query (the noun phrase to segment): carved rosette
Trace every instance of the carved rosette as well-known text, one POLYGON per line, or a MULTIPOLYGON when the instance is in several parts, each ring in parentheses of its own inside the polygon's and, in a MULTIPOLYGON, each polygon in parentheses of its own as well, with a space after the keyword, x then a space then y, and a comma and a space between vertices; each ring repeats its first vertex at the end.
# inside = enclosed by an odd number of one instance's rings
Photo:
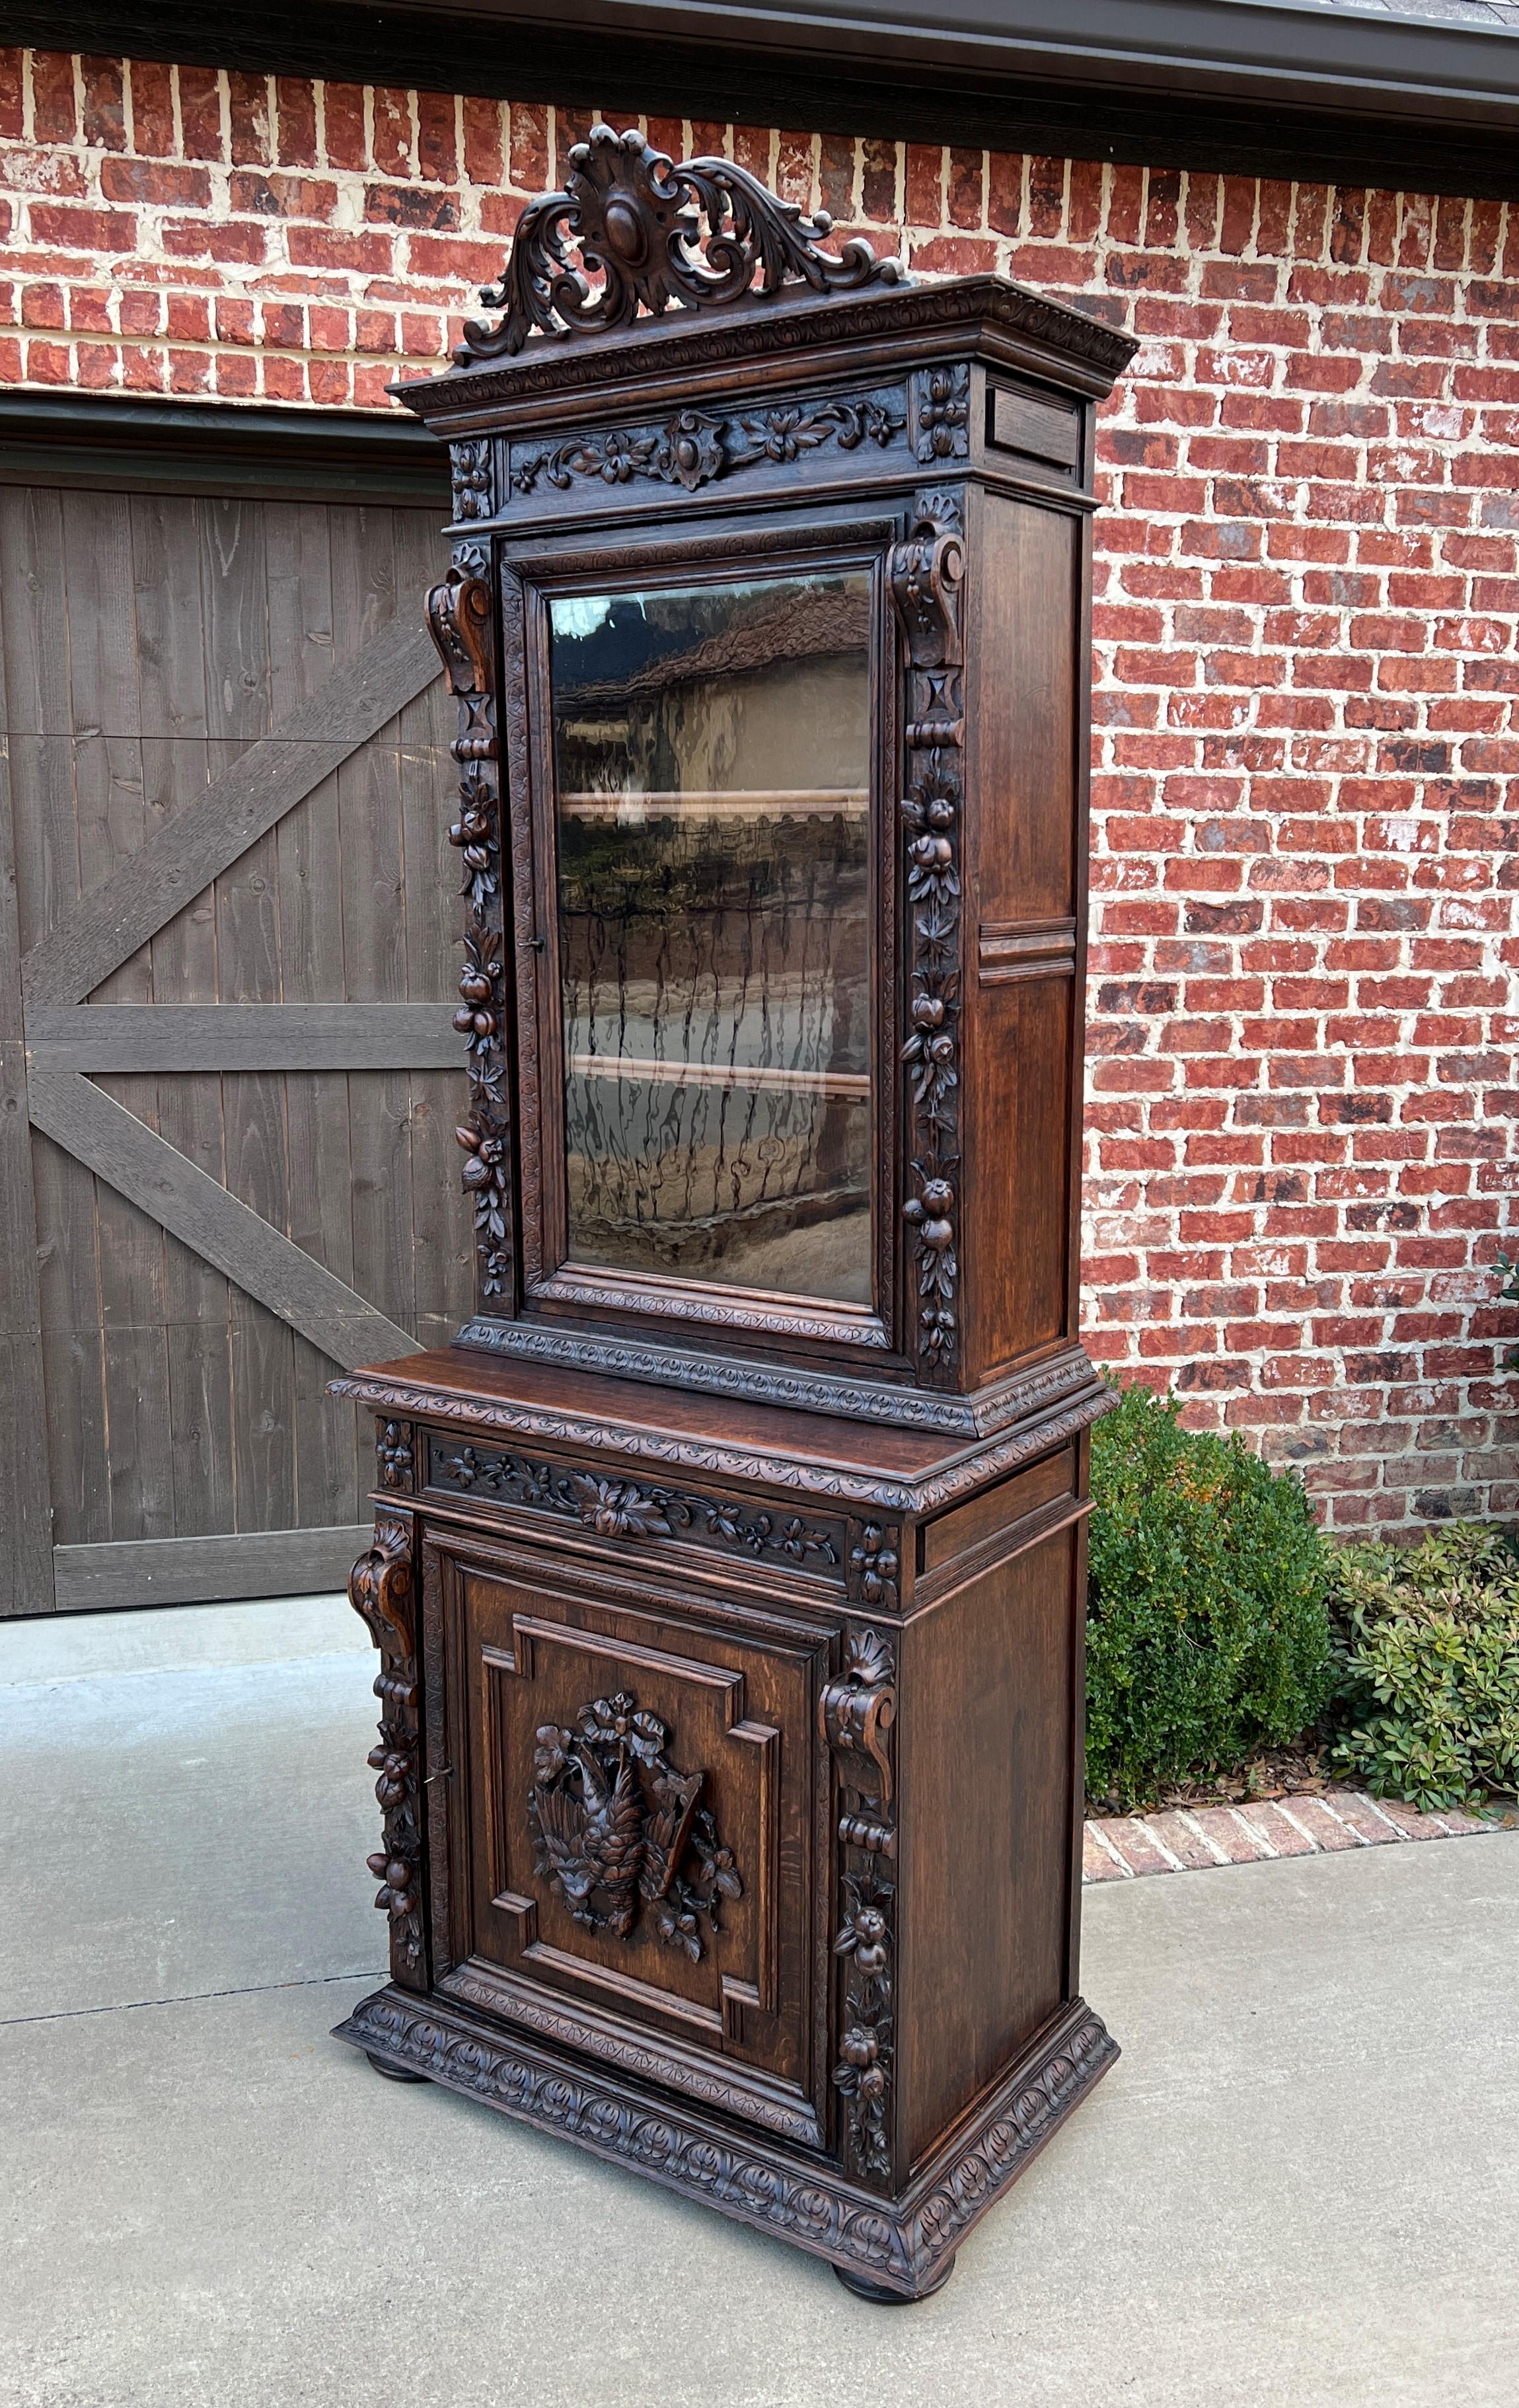
POLYGON ((459 852, 469 912, 459 986, 462 1006, 453 1020, 469 1054, 470 1117, 454 1134, 466 1157, 462 1181, 473 1202, 481 1293, 488 1299, 505 1295, 510 1280, 510 1131, 504 1096, 506 1006, 501 897, 501 822, 490 588, 481 576, 462 571, 457 564, 449 580, 433 589, 427 598, 427 622, 459 710, 458 731, 450 749, 460 768, 460 817, 449 831, 450 843, 459 852))
POLYGON ((394 1419, 377 1420, 376 1455, 380 1485, 390 1490, 409 1490, 413 1487, 414 1457, 413 1430, 408 1423, 394 1419))
POLYGON ((366 1860, 380 1885, 375 1903, 390 1919, 392 1979, 409 1989, 425 1988, 423 1928, 421 1897, 419 1692, 410 1519, 383 1510, 377 1514, 373 1545, 355 1564, 349 1580, 349 1598, 368 1627, 381 1658, 373 1691, 380 1702, 379 1739, 367 1760, 376 1773, 376 1796, 382 1813, 383 1845, 366 1860))
POLYGON ((891 554, 891 590, 908 656, 907 788, 901 806, 911 926, 907 1020, 900 1057, 909 1071, 915 1191, 903 1204, 903 1216, 911 1231, 917 1302, 916 1350, 920 1379, 928 1384, 950 1384, 958 1354, 959 1026, 961 1004, 961 826, 964 800, 960 586, 964 571, 963 515, 954 493, 924 492, 915 496, 910 536, 891 554))
POLYGON ((833 224, 824 212, 807 217, 732 161, 704 156, 676 165, 634 129, 622 133, 599 122, 572 150, 566 190, 539 197, 522 213, 499 285, 480 291, 484 306, 506 313, 494 327, 467 322, 455 359, 461 365, 519 351, 534 327, 545 334, 609 331, 631 323, 642 309, 654 316, 674 306, 694 309, 730 305, 797 281, 821 294, 898 280, 901 272, 896 261, 878 262, 868 244, 854 237, 835 256, 820 247, 833 224), (569 246, 601 280, 595 288, 569 246))
POLYGON ((941 462, 968 457, 969 373, 967 365, 955 362, 919 371, 913 379, 914 455, 919 463, 933 468, 941 462))
POLYGON ((896 1612, 898 1603, 898 1588, 900 1531, 896 1526, 886 1526, 872 1521, 857 1526, 857 1535, 849 1555, 848 1573, 850 1595, 867 1608, 883 1608, 896 1612))
POLYGON ((831 2078, 847 2107, 847 2156, 855 2173, 889 2182, 893 2172, 892 2099, 896 1885, 887 1873, 896 1850, 893 1801, 892 1730, 896 1713, 895 1657, 890 1645, 869 1627, 847 1633, 842 1671, 823 1692, 819 1709, 820 1730, 832 1754, 839 1792, 840 1890, 846 1911, 833 1948, 841 1964, 838 2055, 831 2078))

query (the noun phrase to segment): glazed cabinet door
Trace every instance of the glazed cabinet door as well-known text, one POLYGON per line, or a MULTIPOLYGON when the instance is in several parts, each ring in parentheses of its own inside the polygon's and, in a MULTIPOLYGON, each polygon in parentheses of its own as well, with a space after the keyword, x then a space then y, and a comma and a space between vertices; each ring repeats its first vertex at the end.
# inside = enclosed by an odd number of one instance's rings
POLYGON ((675 1607, 628 1580, 602 1589, 591 1574, 523 1551, 439 1531, 430 1545, 429 1584, 444 1620, 450 1709, 452 1970, 439 1985, 546 2035, 815 2146, 823 2138, 824 2034, 813 2030, 814 2011, 826 2012, 826 1909, 816 1699, 826 1674, 827 1634, 757 1603, 752 1621, 675 1607))

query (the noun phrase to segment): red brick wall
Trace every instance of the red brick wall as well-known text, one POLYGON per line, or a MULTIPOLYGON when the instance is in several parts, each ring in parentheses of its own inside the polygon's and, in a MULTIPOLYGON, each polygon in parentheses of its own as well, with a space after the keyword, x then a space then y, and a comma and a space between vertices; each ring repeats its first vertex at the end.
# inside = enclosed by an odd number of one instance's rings
MULTIPOLYGON (((662 148, 725 149, 797 199, 883 234, 923 273, 995 266, 1133 326, 1144 348, 1104 422, 1099 564, 1088 1275, 1093 1351, 1186 1397, 1192 1422, 1249 1429, 1275 1457, 1298 1461, 1335 1528, 1519 1509, 1492 1267, 1512 1193, 1518 943, 1506 814, 1519 761, 1514 642, 1519 602, 1519 207, 650 121, 662 148)), ((557 179, 587 118, 533 108, 132 63, 0 53, 0 382, 380 407, 396 366, 438 361, 476 283, 496 272, 521 196, 557 179)))

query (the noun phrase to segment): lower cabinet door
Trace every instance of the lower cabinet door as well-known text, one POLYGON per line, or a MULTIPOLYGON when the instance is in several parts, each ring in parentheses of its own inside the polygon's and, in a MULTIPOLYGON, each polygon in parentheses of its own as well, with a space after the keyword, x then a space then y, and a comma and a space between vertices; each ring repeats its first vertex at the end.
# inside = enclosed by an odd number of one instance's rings
POLYGON ((827 1975, 825 1771, 815 1733, 818 1692, 826 1676, 826 1633, 756 1598, 752 1627, 703 1622, 698 1608, 588 1594, 570 1569, 510 1574, 472 1560, 454 1543, 432 1593, 442 1598, 453 1670, 455 1784, 451 1802, 457 1960, 440 1986, 527 2028, 810 2146, 823 2145, 826 2124, 827 1975))

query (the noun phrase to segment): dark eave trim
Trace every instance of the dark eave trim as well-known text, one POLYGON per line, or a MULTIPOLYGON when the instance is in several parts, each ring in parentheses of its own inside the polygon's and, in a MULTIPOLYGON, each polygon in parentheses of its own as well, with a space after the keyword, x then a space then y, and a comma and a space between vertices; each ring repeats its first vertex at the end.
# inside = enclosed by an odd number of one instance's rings
POLYGON ((977 30, 968 0, 932 22, 924 0, 896 0, 896 23, 752 7, 737 13, 669 0, 584 0, 549 23, 511 12, 508 0, 365 8, 332 0, 319 9, 215 0, 211 4, 19 0, 7 18, 10 42, 559 104, 614 115, 645 112, 1277 178, 1519 198, 1519 39, 1498 33, 1276 0, 1074 0, 1058 13, 1042 0, 1042 32, 1026 0, 983 0, 1002 30, 977 30))
POLYGON ((446 511, 449 500, 448 460, 442 446, 408 418, 299 408, 279 408, 211 402, 136 400, 118 396, 12 391, 0 393, 0 483, 35 485, 54 482, 94 489, 253 495, 270 499, 378 500, 393 506, 411 502, 446 511))

